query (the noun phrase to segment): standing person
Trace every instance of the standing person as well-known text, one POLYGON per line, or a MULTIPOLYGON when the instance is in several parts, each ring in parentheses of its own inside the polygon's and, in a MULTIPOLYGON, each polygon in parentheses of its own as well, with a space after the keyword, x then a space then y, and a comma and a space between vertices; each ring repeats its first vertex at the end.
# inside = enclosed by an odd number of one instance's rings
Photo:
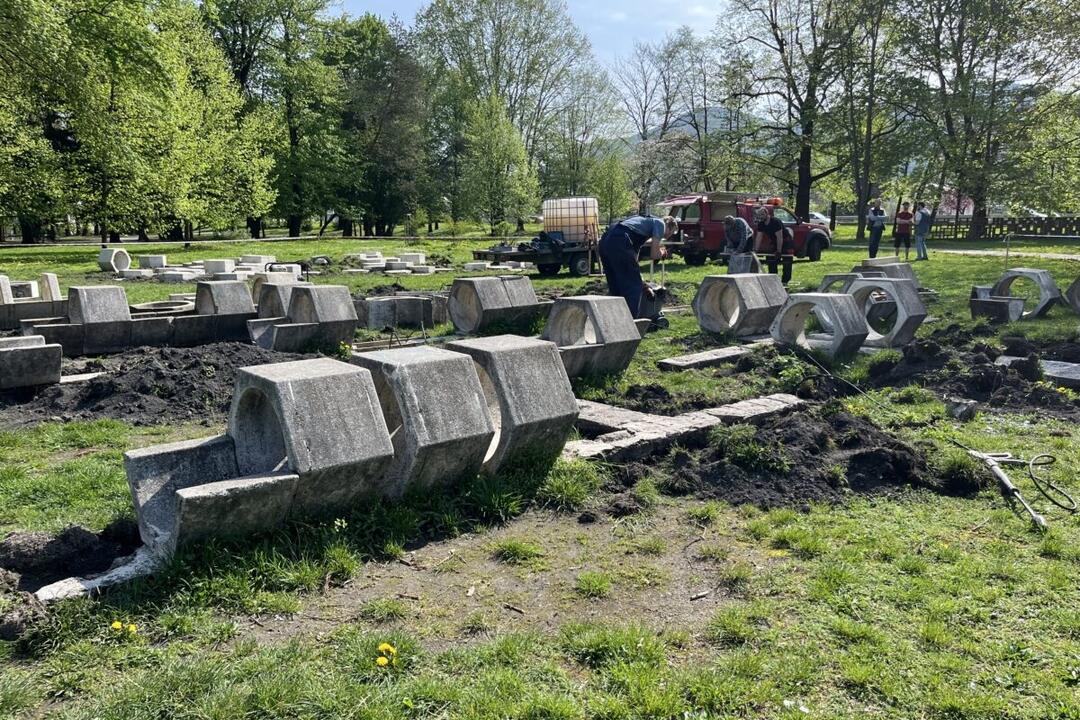
POLYGON ((779 262, 783 262, 782 284, 787 285, 791 278, 794 246, 793 241, 789 240, 782 222, 774 216, 764 207, 759 207, 753 212, 757 228, 757 252, 762 253, 769 253, 766 260, 770 273, 776 274, 779 262))
POLYGON ((894 245, 895 253, 898 257, 901 243, 904 245, 905 255, 905 261, 909 261, 912 228, 914 223, 914 217, 910 210, 910 202, 903 202, 901 209, 895 216, 894 245))
POLYGON ((932 217, 932 213, 927 207, 925 202, 919 202, 917 211, 914 219, 915 239, 917 256, 915 260, 929 260, 926 245, 926 239, 931 229, 932 217))
POLYGON ((624 297, 633 317, 638 318, 643 294, 652 297, 652 290, 646 287, 640 272, 639 254, 642 247, 649 245, 652 260, 666 257, 666 251, 661 246, 662 241, 672 236, 679 228, 674 218, 669 216, 662 219, 644 216, 633 216, 609 227, 599 241, 598 248, 610 295, 624 297))
POLYGON ((869 249, 869 258, 875 258, 877 254, 881 238, 885 228, 886 222, 886 215, 881 206, 881 201, 879 197, 874 202, 873 206, 868 210, 866 220, 870 232, 869 249))

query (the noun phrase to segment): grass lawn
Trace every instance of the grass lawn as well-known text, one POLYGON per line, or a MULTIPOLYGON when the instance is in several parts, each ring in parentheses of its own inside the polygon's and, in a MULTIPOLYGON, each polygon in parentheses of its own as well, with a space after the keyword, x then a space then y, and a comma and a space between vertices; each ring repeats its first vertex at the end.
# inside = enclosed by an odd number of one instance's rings
MULTIPOLYGON (((964 499, 920 492, 802 508, 764 510, 666 493, 661 475, 642 477, 630 491, 644 511, 618 519, 600 513, 618 469, 564 460, 551 469, 530 468, 470 482, 452 492, 370 507, 324 523, 299 523, 251 541, 190 548, 160 575, 96 598, 55 605, 18 642, 0 642, 0 717, 140 718, 671 718, 1080 718, 1080 517, 1047 510, 1052 532, 1041 536, 1005 507, 995 490, 964 499), (594 511, 596 522, 578 522, 582 510, 594 511)), ((132 513, 120 458, 124 449, 213 433, 205 426, 135 428, 119 419, 86 423, 51 423, 0 433, 0 530, 56 531, 72 522, 97 530, 132 513)), ((1073 470, 1080 462, 1080 428, 1037 414, 984 414, 965 424, 949 418, 936 397, 883 390, 844 400, 847 410, 866 415, 906 440, 927 443, 929 459, 944 472, 975 472, 946 443, 951 437, 978 449, 1057 455, 1056 479, 1076 488, 1073 470)), ((660 373, 656 359, 714 346, 723 340, 701 333, 691 314, 672 315, 670 328, 647 336, 628 372, 619 379, 577 383, 579 396, 615 401, 632 386, 656 384, 678 397, 720 403, 789 389, 801 361, 787 358, 751 382, 705 370, 660 373)), ((938 254, 915 267, 923 284, 941 294, 921 335, 955 323, 970 328, 966 301, 970 284, 992 282, 1003 271, 1002 259, 938 254)), ((94 247, 0 249, 0 271, 17 280, 57 271, 63 286, 112 281, 96 270, 94 247)), ((268 253, 284 260, 378 248, 388 253, 406 247, 401 241, 330 241, 199 245, 188 251, 158 248, 176 260, 268 253)), ((838 246, 819 263, 797 263, 792 290, 815 287, 823 274, 849 270, 866 252, 838 246)), ((1043 320, 999 331, 1041 339, 1075 339, 1078 318, 1059 307, 1043 320)), ((724 269, 668 263, 667 284, 688 304, 701 277, 724 269)), ((407 246, 461 262, 485 243, 425 241, 407 246)), ((124 283, 132 303, 159 299, 194 286, 124 283)), ((1080 275, 1080 261, 1023 261, 1049 270, 1063 287, 1080 275)), ((389 282, 385 276, 322 275, 317 279, 363 290, 389 282)), ((587 280, 563 277, 533 280, 539 292, 578 290, 587 280)), ((444 288, 452 278, 442 275, 397 279, 410 289, 444 288)), ((863 356, 833 369, 858 383, 871 360, 863 356)), ((1018 471, 1013 474, 1030 500, 1038 496, 1018 471)), ((0 594, 0 615, 15 601, 0 594)))

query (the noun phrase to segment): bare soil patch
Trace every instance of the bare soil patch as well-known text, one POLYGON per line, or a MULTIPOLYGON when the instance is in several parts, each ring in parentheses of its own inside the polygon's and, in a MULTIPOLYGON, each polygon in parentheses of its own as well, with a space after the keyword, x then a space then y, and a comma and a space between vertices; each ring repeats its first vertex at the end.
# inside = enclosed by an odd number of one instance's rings
POLYGON ((138 425, 199 421, 209 424, 219 421, 227 412, 232 396, 237 369, 248 366, 302 359, 303 355, 277 352, 242 343, 219 343, 190 348, 134 348, 123 353, 92 359, 64 360, 64 375, 104 371, 105 375, 86 382, 53 385, 34 390, 19 390, 0 393, 0 427, 19 427, 49 420, 63 421, 114 418, 138 425))

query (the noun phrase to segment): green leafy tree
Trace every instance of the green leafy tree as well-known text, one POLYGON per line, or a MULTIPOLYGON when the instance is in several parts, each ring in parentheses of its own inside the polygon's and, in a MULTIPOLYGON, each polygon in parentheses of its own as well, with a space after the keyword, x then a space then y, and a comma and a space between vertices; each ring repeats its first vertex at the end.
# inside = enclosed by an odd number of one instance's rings
POLYGON ((471 108, 465 133, 467 147, 463 175, 465 194, 475 215, 488 223, 493 234, 501 223, 519 220, 535 210, 539 192, 537 179, 528 162, 523 141, 507 115, 505 105, 498 96, 491 93, 471 108))
POLYGON ((588 186, 591 194, 597 197, 601 218, 606 218, 609 225, 617 217, 623 215, 630 209, 633 199, 629 189, 629 177, 623 160, 617 154, 609 153, 600 159, 591 169, 588 186))

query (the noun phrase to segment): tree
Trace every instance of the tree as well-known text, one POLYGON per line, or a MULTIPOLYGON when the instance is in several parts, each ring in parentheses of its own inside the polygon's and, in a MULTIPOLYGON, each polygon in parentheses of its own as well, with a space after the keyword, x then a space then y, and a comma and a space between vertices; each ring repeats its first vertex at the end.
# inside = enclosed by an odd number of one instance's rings
POLYGON ((538 184, 535 175, 529 165, 524 145, 520 136, 508 117, 505 105, 497 95, 490 94, 471 108, 465 133, 467 148, 463 176, 465 193, 475 214, 487 221, 493 235, 501 223, 523 218, 535 210, 538 200, 538 184))
POLYGON ((608 76, 600 68, 588 68, 580 71, 571 77, 558 102, 558 110, 553 119, 550 132, 546 134, 544 146, 540 152, 541 185, 547 198, 581 195, 588 184, 591 171, 602 155, 606 143, 605 136, 613 133, 614 98, 608 76))
POLYGON ((615 153, 607 153, 591 169, 589 180, 589 192, 597 197, 601 217, 606 217, 609 225, 614 222, 614 218, 622 215, 628 211, 632 202, 632 197, 629 191, 629 180, 624 163, 615 153))

